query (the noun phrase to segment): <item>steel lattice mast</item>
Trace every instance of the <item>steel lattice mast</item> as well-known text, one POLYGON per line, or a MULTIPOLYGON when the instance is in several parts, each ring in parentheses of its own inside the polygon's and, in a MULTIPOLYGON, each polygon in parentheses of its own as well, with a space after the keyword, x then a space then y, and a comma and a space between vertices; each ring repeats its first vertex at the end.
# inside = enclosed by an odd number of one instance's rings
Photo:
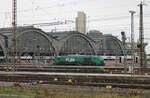
POLYGON ((144 62, 143 63, 144 57, 144 47, 143 42, 144 44, 144 38, 143 25, 143 5, 144 5, 142 1, 139 5, 140 9, 140 15, 139 28, 139 33, 140 47, 140 73, 142 73, 143 64, 144 62))
POLYGON ((12 39, 13 43, 13 48, 12 46, 13 50, 13 71, 15 71, 15 64, 16 50, 16 35, 17 21, 17 0, 12 0, 12 23, 13 37, 12 39))

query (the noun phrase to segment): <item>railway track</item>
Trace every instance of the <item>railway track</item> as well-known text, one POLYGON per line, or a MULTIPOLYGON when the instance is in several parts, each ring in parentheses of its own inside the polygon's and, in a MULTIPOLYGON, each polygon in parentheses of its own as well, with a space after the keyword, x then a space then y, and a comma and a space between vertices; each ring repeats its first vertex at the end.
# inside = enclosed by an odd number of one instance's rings
POLYGON ((150 77, 148 74, 147 76, 143 75, 136 75, 132 76, 127 74, 100 74, 88 73, 90 74, 84 73, 46 73, 40 72, 42 73, 28 72, 0 72, 0 81, 15 82, 33 83, 38 83, 51 84, 68 85, 74 85, 89 86, 104 87, 109 86, 113 87, 126 88, 137 88, 146 89, 150 89, 150 77))
MULTIPOLYGON (((16 71, 25 71, 32 72, 30 71, 35 72, 67 72, 82 73, 109 73, 118 74, 127 73, 129 72, 127 67, 126 69, 123 67, 118 67, 112 66, 114 67, 108 66, 53 66, 55 65, 51 66, 47 66, 31 65, 16 65, 15 68, 16 71)), ((9 65, 8 66, 4 65, 6 66, 2 65, 4 66, 1 65, 0 67, 0 71, 12 71, 13 67, 9 65)), ((142 71, 143 69, 143 74, 150 74, 150 68, 143 68, 142 71)), ((134 68, 134 72, 136 75, 139 71, 139 68, 137 67, 134 68)))
MULTIPOLYGON (((21 65, 17 65, 16 67, 15 65, 15 70, 18 71, 27 71, 31 72, 29 71, 36 72, 73 72, 80 73, 78 72, 83 73, 108 73, 114 70, 115 70, 117 74, 117 72, 122 72, 120 71, 124 69, 122 68, 105 68, 101 66, 35 66, 27 65, 29 66, 25 65, 27 66, 21 65)), ((11 66, 0 66, 0 71, 11 71, 13 67, 11 66)))
MULTIPOLYGON (((123 73, 124 71, 124 67, 115 67, 99 66, 44 66, 28 65, 16 65, 15 68, 16 71, 27 71, 31 72, 29 71, 36 72, 69 72, 84 73, 123 73)), ((7 66, 0 66, 0 71, 11 71, 13 67, 9 65, 7 66)), ((137 71, 138 71, 138 68, 134 69, 137 71)))

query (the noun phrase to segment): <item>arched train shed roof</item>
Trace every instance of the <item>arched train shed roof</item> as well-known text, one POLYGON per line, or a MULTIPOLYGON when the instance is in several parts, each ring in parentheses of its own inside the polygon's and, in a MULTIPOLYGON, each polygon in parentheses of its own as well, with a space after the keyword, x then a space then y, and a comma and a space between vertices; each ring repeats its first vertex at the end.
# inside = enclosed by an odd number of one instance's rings
POLYGON ((75 53, 78 54, 85 54, 90 55, 88 54, 93 55, 97 54, 96 53, 95 49, 96 49, 95 47, 94 40, 93 40, 86 35, 85 34, 74 31, 69 31, 65 32, 60 32, 52 33, 52 36, 57 39, 58 39, 60 43, 59 45, 60 49, 59 47, 59 53, 64 52, 66 51, 72 54, 72 53, 75 54, 75 53), (65 49, 65 50, 64 51, 62 50, 65 49), (66 49, 65 48, 68 48, 66 49))
POLYGON ((123 45, 121 41, 117 38, 115 36, 109 35, 104 35, 104 49, 108 50, 112 50, 110 51, 111 53, 110 54, 108 53, 107 55, 112 55, 113 50, 115 53, 113 54, 119 55, 123 55, 124 54, 124 50, 125 50, 123 45))
MULTIPOLYGON (((20 48, 16 51, 23 51, 19 49, 25 47, 27 47, 30 49, 35 47, 34 46, 34 44, 36 44, 39 46, 35 46, 36 47, 45 48, 43 47, 47 48, 49 48, 45 46, 47 45, 48 47, 49 45, 54 49, 52 50, 56 53, 54 54, 57 54, 57 50, 55 46, 55 44, 57 41, 51 36, 46 33, 40 29, 35 28, 33 26, 29 26, 25 27, 18 27, 16 31, 17 49, 18 48, 20 48), (38 42, 35 43, 35 41, 32 41, 35 39, 35 37, 38 42), (24 45, 27 44, 29 45, 24 45), (48 44, 45 44, 46 43, 48 44)), ((11 40, 13 36, 12 37, 13 32, 12 34, 12 28, 3 28, 1 29, 0 30, 1 34, 6 36, 9 37, 9 43, 8 41, 9 47, 12 47, 12 42, 11 40)), ((36 49, 32 49, 32 51, 34 50, 36 49)))
POLYGON ((97 54, 111 55, 115 55, 114 54, 117 55, 123 55, 124 53, 124 49, 125 49, 121 41, 116 37, 109 34, 105 34, 93 32, 91 33, 87 33, 87 36, 94 40, 96 43, 97 44, 98 44, 96 48, 97 51, 97 54), (102 53, 98 53, 99 52, 104 52, 102 53), (101 43, 101 48, 100 46, 101 43), (111 54, 112 52, 113 54, 111 54), (113 53, 114 52, 116 53, 113 53))

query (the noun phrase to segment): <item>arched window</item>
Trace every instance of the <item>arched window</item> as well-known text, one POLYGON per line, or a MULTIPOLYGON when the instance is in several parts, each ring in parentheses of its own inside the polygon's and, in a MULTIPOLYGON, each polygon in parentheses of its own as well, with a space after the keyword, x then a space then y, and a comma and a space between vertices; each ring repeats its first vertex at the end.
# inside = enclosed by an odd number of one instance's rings
POLYGON ((17 39, 17 52, 22 56, 54 56, 55 54, 55 50, 52 44, 53 43, 49 41, 47 37, 43 36, 44 35, 40 33, 35 31, 29 31, 27 32, 26 32, 20 35, 17 39))
POLYGON ((60 55, 72 55, 76 54, 83 55, 94 55, 94 53, 95 55, 94 50, 92 46, 88 40, 82 36, 80 35, 76 35, 72 36, 68 39, 66 41, 63 46, 62 46, 60 51, 59 54, 60 55))
POLYGON ((118 41, 112 38, 107 38, 105 41, 105 48, 104 52, 106 55, 113 56, 118 56, 123 55, 123 51, 119 43, 120 42, 116 42, 118 41))

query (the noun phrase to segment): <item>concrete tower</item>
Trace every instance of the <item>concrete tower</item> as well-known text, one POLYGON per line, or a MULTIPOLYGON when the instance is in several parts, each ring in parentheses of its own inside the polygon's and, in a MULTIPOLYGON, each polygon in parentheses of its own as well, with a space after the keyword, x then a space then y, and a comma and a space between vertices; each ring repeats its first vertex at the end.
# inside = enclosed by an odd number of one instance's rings
POLYGON ((78 12, 78 16, 76 18, 76 31, 77 31, 81 33, 86 33, 86 14, 83 12, 78 12))

